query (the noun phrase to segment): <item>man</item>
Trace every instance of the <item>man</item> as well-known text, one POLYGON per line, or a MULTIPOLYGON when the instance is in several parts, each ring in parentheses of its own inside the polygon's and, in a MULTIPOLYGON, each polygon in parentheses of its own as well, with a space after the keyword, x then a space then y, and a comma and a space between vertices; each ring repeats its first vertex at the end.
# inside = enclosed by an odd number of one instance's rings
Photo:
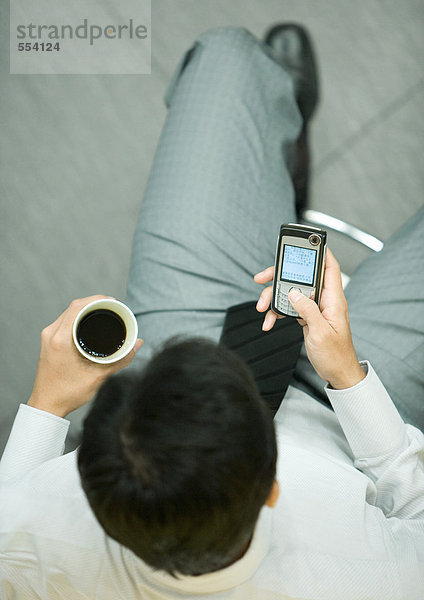
MULTIPOLYGON (((202 34, 180 63, 166 97, 170 110, 158 148, 136 230, 127 301, 137 316, 144 343, 130 369, 108 378, 110 374, 130 363, 141 344, 140 340, 127 360, 110 368, 89 363, 72 347, 71 325, 79 309, 95 297, 76 300, 43 334, 39 367, 29 405, 21 405, 1 465, 0 570, 2 598, 99 598, 103 599, 219 598, 269 600, 296 598, 336 600, 423 598, 424 548, 423 404, 423 285, 418 275, 422 262, 424 213, 423 209, 375 256, 365 262, 353 277, 348 292, 355 353, 337 260, 328 251, 321 310, 307 297, 292 295, 290 300, 301 317, 306 349, 297 370, 311 393, 290 386, 273 423, 248 370, 238 358, 217 344, 227 307, 257 297, 257 285, 271 282, 274 247, 280 223, 296 219, 292 180, 304 158, 307 120, 311 114, 305 39, 297 27, 282 27, 274 39, 274 53, 242 29, 220 29, 202 34), (61 457, 67 427, 66 414, 89 401, 99 391, 85 423, 81 449, 61 457), (333 411, 318 401, 324 379, 333 411), (157 353, 155 347, 177 333, 189 337, 169 342, 157 353), (286 166, 300 140, 290 174, 286 166)), ((267 313, 264 330, 274 326, 269 287, 262 290, 257 309, 267 313)), ((299 176, 298 199, 304 198, 305 177, 299 176)))

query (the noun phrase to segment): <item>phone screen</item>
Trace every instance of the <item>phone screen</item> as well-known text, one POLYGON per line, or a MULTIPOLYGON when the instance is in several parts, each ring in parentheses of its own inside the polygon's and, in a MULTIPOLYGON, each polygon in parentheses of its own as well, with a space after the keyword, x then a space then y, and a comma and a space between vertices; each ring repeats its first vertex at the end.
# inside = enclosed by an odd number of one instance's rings
POLYGON ((283 259, 280 279, 291 282, 309 285, 313 284, 315 269, 317 252, 316 250, 299 247, 285 244, 283 250, 283 259))

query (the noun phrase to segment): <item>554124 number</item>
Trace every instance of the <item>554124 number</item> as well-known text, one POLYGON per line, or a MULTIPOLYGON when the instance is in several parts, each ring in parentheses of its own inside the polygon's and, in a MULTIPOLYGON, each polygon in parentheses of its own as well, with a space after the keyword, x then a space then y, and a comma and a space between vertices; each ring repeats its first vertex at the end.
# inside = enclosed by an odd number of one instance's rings
POLYGON ((34 43, 28 42, 24 43, 18 43, 18 50, 21 51, 60 51, 60 46, 58 41, 54 44, 50 42, 36 42, 34 43))

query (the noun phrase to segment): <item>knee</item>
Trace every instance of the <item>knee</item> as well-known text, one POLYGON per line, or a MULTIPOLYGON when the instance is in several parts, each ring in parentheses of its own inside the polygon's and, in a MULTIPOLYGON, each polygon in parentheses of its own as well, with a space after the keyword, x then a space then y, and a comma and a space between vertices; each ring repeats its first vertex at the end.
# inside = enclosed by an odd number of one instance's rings
POLYGON ((245 48, 257 44, 258 40, 250 31, 242 27, 224 26, 211 29, 204 32, 197 38, 200 43, 206 47, 212 48, 215 47, 221 48, 227 51, 237 47, 238 49, 245 48))
POLYGON ((211 65, 215 65, 217 71, 221 73, 227 69, 233 72, 244 69, 252 63, 252 57, 255 52, 263 52, 262 46, 255 36, 246 29, 241 27, 219 27, 205 32, 200 35, 197 40, 202 49, 203 59, 208 61, 211 65))
POLYGON ((168 107, 171 105, 175 90, 178 86, 181 77, 188 71, 195 80, 202 79, 202 90, 207 84, 209 91, 218 92, 217 87, 225 88, 227 97, 231 85, 240 87, 240 83, 243 79, 242 74, 247 71, 247 66, 252 63, 251 58, 255 46, 259 47, 259 41, 247 30, 240 27, 219 27, 201 33, 183 57, 165 94, 165 102, 168 107))
POLYGON ((244 97, 253 90, 260 94, 264 86, 270 82, 274 82, 276 77, 284 73, 280 66, 273 60, 270 53, 265 45, 246 29, 239 27, 221 27, 206 31, 199 36, 183 58, 179 67, 168 89, 165 99, 167 106, 170 106, 176 85, 183 74, 190 73, 190 86, 195 82, 200 82, 198 89, 214 97, 219 96, 222 105, 225 101, 230 105, 239 95, 244 97))

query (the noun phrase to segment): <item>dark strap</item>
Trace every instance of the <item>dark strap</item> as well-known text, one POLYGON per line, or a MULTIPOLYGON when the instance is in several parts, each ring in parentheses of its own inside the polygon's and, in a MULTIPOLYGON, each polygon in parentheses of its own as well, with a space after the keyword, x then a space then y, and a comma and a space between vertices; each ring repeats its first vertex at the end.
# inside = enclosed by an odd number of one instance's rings
POLYGON ((256 309, 256 300, 231 307, 227 311, 220 342, 238 354, 247 364, 251 370, 261 394, 273 413, 276 413, 291 381, 303 341, 302 329, 295 319, 290 318, 278 319, 272 330, 268 332, 261 331, 265 313, 259 313, 256 309))

